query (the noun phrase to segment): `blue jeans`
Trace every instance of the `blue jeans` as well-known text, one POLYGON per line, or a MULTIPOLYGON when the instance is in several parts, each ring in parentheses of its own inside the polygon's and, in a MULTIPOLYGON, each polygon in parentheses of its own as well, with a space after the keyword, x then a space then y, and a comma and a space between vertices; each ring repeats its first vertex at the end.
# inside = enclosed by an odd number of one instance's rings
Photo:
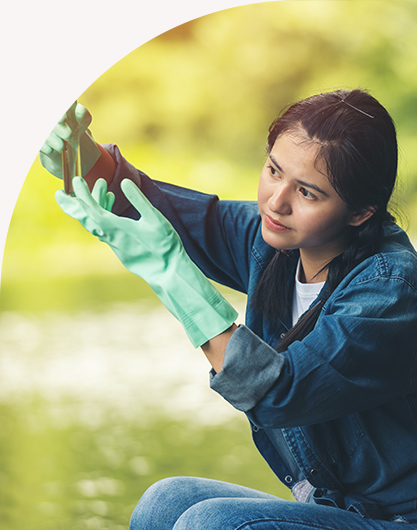
MULTIPOLYGON (((241 486, 208 479, 188 477, 174 477, 161 480, 150 487, 139 501, 131 517, 130 530, 298 530, 360 530, 368 529, 377 530, 398 529, 398 523, 363 518, 358 514, 331 507, 282 500, 272 495, 241 486)), ((417 524, 409 524, 408 528, 417 530, 417 524)))

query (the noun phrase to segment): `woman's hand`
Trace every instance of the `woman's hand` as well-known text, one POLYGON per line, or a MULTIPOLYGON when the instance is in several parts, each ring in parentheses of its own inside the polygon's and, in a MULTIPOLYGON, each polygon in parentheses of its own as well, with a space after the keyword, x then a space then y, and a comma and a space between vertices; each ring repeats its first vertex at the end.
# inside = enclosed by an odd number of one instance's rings
POLYGON ((116 216, 109 211, 111 200, 104 180, 98 180, 91 194, 85 180, 77 176, 73 181, 75 197, 68 196, 61 190, 56 193, 56 199, 60 207, 69 215, 79 220, 88 231, 109 245, 122 263, 127 269, 144 279, 153 289, 167 309, 181 322, 194 346, 200 346, 229 328, 235 321, 237 313, 189 258, 177 233, 169 222, 148 200, 132 181, 126 179, 122 181, 121 188, 126 197, 141 215, 139 220, 116 216))
POLYGON ((87 174, 97 162, 101 155, 101 151, 97 145, 88 129, 92 119, 91 115, 86 108, 75 102, 59 121, 46 140, 40 151, 40 159, 43 166, 51 173, 57 177, 62 179, 62 153, 66 143, 68 147, 69 163, 74 175, 78 148, 80 149, 81 155, 81 173, 83 176, 87 174))
POLYGON ((76 219, 93 235, 110 246, 128 270, 148 281, 153 274, 163 273, 169 263, 180 253, 185 252, 180 239, 177 233, 169 222, 148 200, 132 181, 125 179, 121 184, 122 191, 131 203, 141 215, 139 220, 121 217, 111 213, 112 200, 113 194, 107 192, 106 182, 102 179, 97 180, 91 193, 83 178, 77 177, 73 181, 75 197, 69 197, 60 190, 56 194, 56 199, 59 205, 67 214, 76 219))

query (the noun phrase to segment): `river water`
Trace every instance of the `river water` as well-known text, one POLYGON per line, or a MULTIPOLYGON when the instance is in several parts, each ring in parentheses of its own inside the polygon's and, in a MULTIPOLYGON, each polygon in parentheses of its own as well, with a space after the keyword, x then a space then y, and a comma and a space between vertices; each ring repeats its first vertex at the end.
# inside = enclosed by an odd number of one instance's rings
MULTIPOLYGON (((246 419, 223 399, 209 388, 209 364, 200 350, 193 348, 179 323, 161 306, 143 300, 139 302, 110 304, 93 311, 28 313, 7 311, 0 313, 0 530, 40 530, 117 530, 126 529, 133 508, 143 491, 157 480, 166 476, 182 474, 205 476, 239 483, 285 496, 272 473, 254 448, 246 419)), ((239 321, 243 322, 244 310, 242 299, 231 301, 241 314, 239 321)))
MULTIPOLYGON (((209 389, 208 380, 209 365, 200 349, 195 350, 189 342, 180 324, 162 307, 150 306, 144 302, 116 305, 98 313, 86 312, 73 314, 53 313, 38 315, 6 312, 0 315, 1 354, 0 359, 0 400, 18 402, 34 394, 39 395, 53 403, 67 400, 88 403, 91 409, 99 407, 116 409, 121 415, 132 417, 157 408, 164 414, 185 417, 197 422, 226 422, 234 413, 231 407, 209 389)), ((86 414, 85 409, 77 411, 73 408, 71 413, 86 414)), ((92 416, 87 421, 95 421, 92 416)))

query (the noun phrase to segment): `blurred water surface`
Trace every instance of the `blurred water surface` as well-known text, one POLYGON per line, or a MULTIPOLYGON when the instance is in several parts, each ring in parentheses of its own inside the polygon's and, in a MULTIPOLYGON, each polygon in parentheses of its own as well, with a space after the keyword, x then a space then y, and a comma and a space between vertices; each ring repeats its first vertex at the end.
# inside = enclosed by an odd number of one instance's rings
POLYGON ((23 400, 36 393, 48 400, 59 402, 66 400, 86 404, 78 413, 89 422, 98 421, 93 412, 97 402, 102 407, 111 409, 129 419, 146 415, 154 408, 163 414, 189 418, 201 422, 222 422, 230 417, 230 408, 217 399, 208 388, 208 375, 209 365, 199 350, 194 351, 177 321, 162 307, 149 306, 144 302, 115 305, 99 313, 85 311, 73 314, 55 313, 46 313, 39 315, 5 312, 0 316, 0 333, 2 345, 2 354, 0 358, 0 400, 23 400))
MULTIPOLYGON (((125 302, 102 307, 98 311, 29 313, 5 311, 0 315, 0 529, 5 530, 20 527, 27 529, 126 529, 132 509, 143 491, 154 481, 169 475, 194 474, 238 482, 280 493, 281 488, 252 445, 246 420, 220 397, 209 389, 208 378, 209 365, 200 350, 194 350, 177 321, 161 306, 144 300, 135 303, 125 302)), ((236 299, 235 304, 243 315, 242 300, 236 299)))

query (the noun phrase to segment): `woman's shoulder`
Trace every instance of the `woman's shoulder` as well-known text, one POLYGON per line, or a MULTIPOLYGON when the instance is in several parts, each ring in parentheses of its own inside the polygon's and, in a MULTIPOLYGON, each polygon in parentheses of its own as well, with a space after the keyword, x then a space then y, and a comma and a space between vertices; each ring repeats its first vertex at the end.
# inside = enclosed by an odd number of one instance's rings
POLYGON ((416 256, 417 256, 416 250, 411 242, 409 237, 404 229, 403 229, 395 223, 386 223, 384 226, 384 231, 381 249, 382 252, 396 253, 397 252, 410 252, 416 256))
POLYGON ((386 226, 384 230, 384 235, 380 251, 376 255, 380 274, 390 277, 400 277, 404 276, 405 279, 409 279, 412 283, 417 284, 417 253, 413 245, 405 231, 396 224, 392 223, 386 226))
POLYGON ((358 265, 345 279, 342 283, 351 286, 379 280, 385 280, 390 281, 390 288, 396 285, 407 284, 417 295, 417 253, 406 232, 396 224, 391 223, 384 226, 384 235, 381 246, 378 252, 358 265))

